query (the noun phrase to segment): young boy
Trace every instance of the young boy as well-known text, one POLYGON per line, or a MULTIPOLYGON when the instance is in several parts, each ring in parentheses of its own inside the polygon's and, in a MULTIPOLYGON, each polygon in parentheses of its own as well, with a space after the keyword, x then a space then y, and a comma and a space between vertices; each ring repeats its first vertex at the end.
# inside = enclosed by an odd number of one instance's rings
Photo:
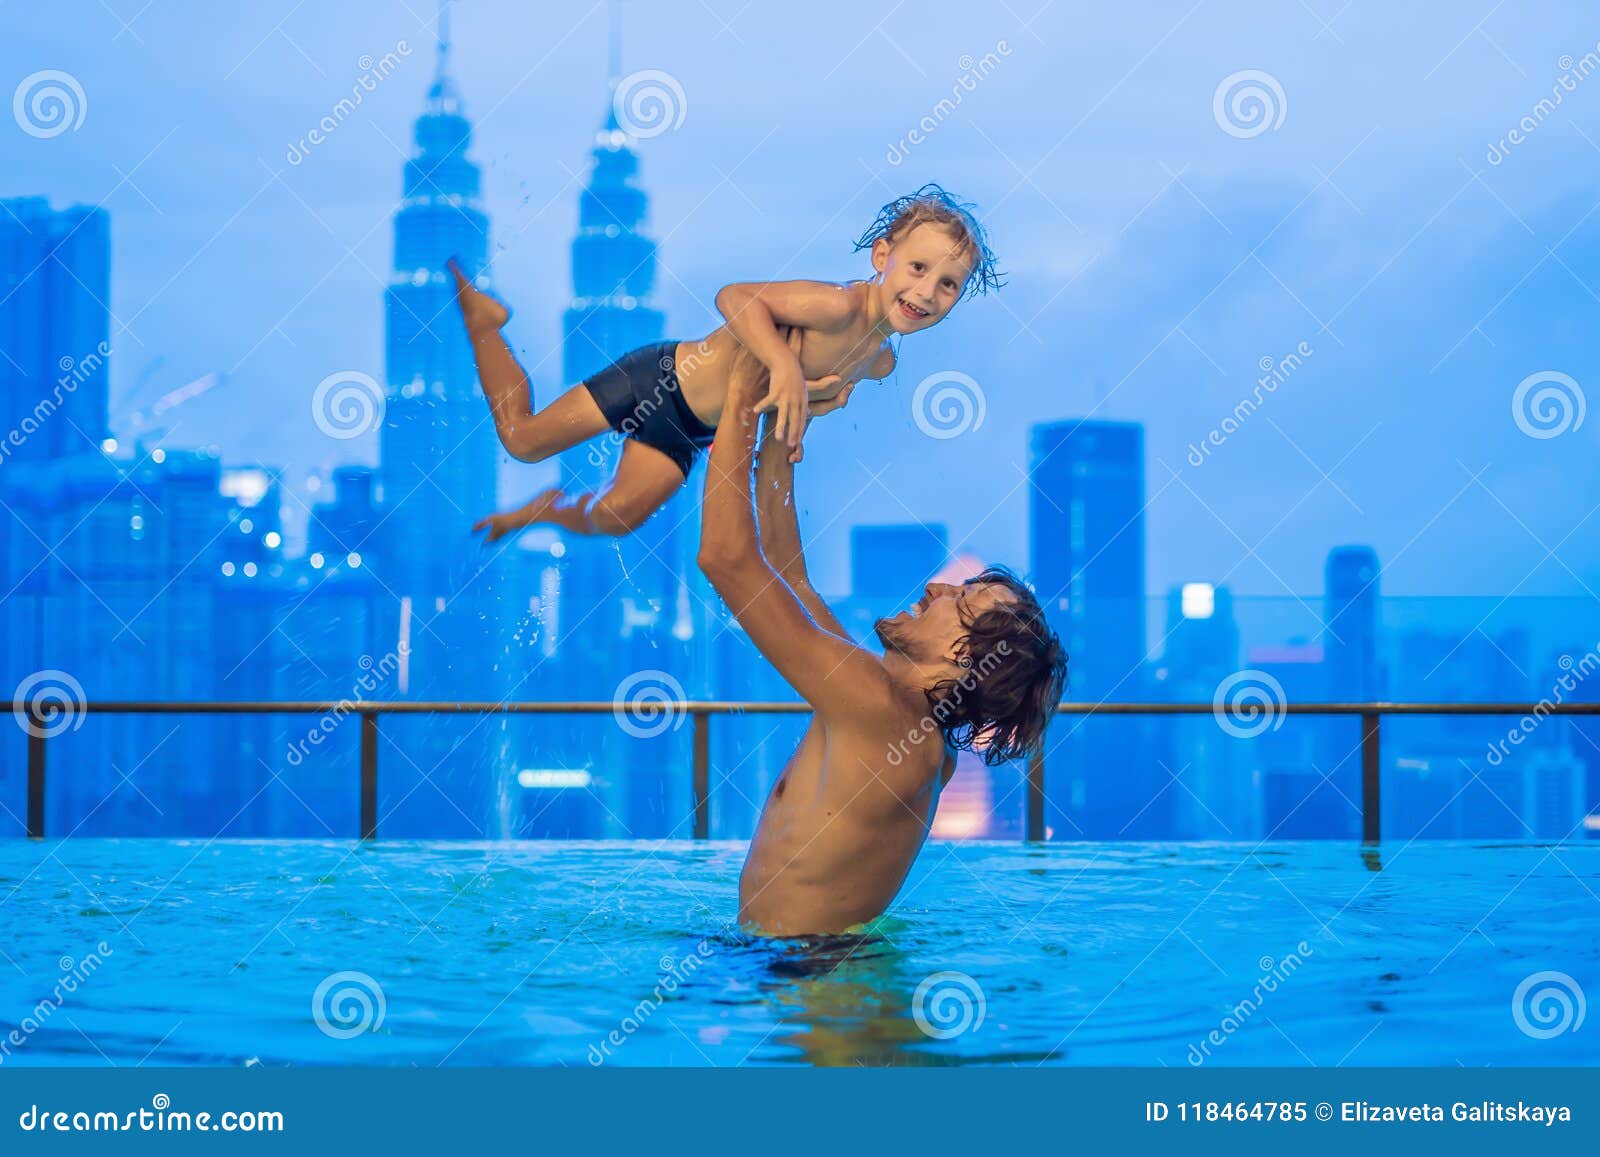
POLYGON ((758 409, 774 412, 775 432, 796 460, 807 419, 844 406, 858 380, 888 377, 896 362, 888 337, 924 331, 941 321, 962 297, 1002 285, 985 233, 969 208, 932 183, 885 206, 855 247, 869 249, 875 278, 841 285, 810 280, 725 285, 715 300, 727 322, 700 342, 667 341, 636 349, 535 412, 529 380, 499 332, 511 315, 505 305, 476 289, 452 261, 460 307, 499 437, 511 455, 536 463, 612 429, 626 438, 615 475, 598 491, 578 495, 549 488, 520 509, 479 520, 473 530, 488 529, 488 542, 536 523, 553 524, 574 533, 617 536, 632 532, 682 486, 699 451, 710 444, 725 404, 730 372, 740 355, 756 357, 767 370, 768 390, 758 409))

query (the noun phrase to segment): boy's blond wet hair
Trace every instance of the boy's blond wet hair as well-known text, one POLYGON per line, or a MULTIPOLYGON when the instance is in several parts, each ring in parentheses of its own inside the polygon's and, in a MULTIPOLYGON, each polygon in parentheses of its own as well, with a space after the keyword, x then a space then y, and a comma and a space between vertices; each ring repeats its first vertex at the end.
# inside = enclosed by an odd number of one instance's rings
POLYGON ((959 252, 973 254, 973 266, 963 290, 963 297, 1001 287, 1004 283, 985 231, 973 211, 976 206, 959 200, 936 183, 928 183, 913 193, 893 200, 882 207, 874 221, 855 244, 856 250, 869 249, 881 238, 893 245, 921 224, 936 224, 949 230, 957 239, 959 252))

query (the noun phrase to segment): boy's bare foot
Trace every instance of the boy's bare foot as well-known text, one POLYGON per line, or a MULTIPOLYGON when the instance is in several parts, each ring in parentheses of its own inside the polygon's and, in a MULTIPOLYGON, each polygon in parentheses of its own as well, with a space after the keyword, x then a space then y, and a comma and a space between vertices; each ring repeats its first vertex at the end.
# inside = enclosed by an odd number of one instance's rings
POLYGON ((447 260, 447 267, 456 280, 458 304, 469 334, 476 335, 496 332, 507 323, 511 315, 511 310, 495 298, 477 289, 466 276, 454 257, 447 260))

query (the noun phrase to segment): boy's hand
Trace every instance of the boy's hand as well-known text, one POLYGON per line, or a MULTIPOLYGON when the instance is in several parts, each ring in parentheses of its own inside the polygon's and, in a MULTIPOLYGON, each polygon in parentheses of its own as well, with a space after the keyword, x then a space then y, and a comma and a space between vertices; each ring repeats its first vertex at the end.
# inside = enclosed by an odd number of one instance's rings
POLYGON ((502 513, 488 516, 478 521, 472 528, 474 532, 487 528, 489 532, 485 539, 485 543, 491 543, 522 528, 524 524, 515 513, 502 513))
POLYGON ((797 363, 770 372, 768 392, 756 406, 757 412, 773 411, 775 420, 775 436, 789 445, 791 450, 799 445, 804 428, 808 397, 805 378, 797 363))

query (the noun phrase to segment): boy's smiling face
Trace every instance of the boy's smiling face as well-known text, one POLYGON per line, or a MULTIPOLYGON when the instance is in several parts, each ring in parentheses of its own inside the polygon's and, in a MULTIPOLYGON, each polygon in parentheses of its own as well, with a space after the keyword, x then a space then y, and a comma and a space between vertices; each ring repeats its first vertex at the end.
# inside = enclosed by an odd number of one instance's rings
POLYGON ((882 237, 873 244, 872 265, 880 275, 876 286, 883 315, 894 331, 904 334, 926 330, 944 318, 959 300, 973 270, 976 254, 970 246, 963 249, 956 235, 946 226, 933 222, 923 222, 893 243, 882 237))

